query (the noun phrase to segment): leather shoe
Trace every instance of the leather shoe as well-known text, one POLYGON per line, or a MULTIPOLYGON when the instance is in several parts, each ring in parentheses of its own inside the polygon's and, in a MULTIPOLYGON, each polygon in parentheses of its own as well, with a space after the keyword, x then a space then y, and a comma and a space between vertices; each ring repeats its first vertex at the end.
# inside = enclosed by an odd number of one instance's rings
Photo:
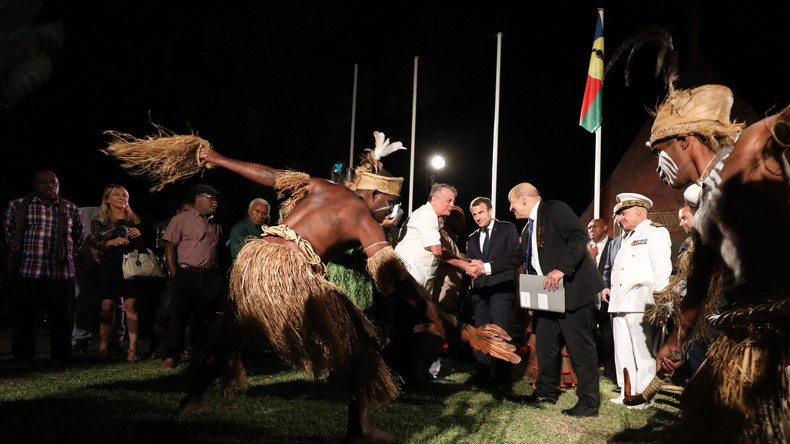
POLYGON ((521 398, 519 400, 527 404, 557 404, 557 398, 549 396, 544 396, 536 395, 535 393, 521 398))
POLYGON ((598 407, 588 407, 581 404, 578 404, 573 407, 562 411, 563 414, 574 417, 594 417, 598 416, 598 407))

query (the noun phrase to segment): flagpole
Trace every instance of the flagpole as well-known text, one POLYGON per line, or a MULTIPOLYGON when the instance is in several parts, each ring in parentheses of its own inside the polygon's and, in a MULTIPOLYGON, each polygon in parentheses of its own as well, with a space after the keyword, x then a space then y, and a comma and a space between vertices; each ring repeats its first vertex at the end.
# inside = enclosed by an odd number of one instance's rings
POLYGON ((595 219, 600 218, 601 159, 602 101, 602 91, 604 67, 603 8, 598 8, 595 32, 582 105, 579 123, 585 130, 595 134, 594 190, 593 213, 595 219))
MULTIPOLYGON (((602 125, 595 131, 595 164, 594 187, 594 219, 600 218, 600 210, 601 206, 600 201, 601 179, 601 168, 602 146, 602 125)), ((602 28, 604 24, 604 12, 603 8, 599 8, 602 28)))
POLYGON ((595 131, 595 164, 594 187, 594 219, 600 219, 600 207, 601 171, 601 155, 602 151, 601 136, 601 126, 595 131))
POLYGON ((496 195, 498 155, 498 136, 499 120, 500 98, 501 59, 502 36, 503 36, 502 32, 497 32, 497 50, 496 69, 495 92, 494 126, 493 131, 492 173, 491 192, 491 202, 495 212, 497 208, 496 201, 496 195))
POLYGON ((412 213, 413 206, 414 184, 414 171, 415 159, 416 121, 417 91, 418 61, 420 57, 416 56, 414 58, 413 83, 413 97, 411 127, 411 135, 410 144, 411 148, 410 157, 409 188, 409 204, 408 208, 409 210, 408 215, 412 213))
POLYGON ((348 167, 352 168, 354 161, 354 152, 355 130, 356 101, 357 97, 358 68, 358 64, 354 64, 354 74, 353 79, 352 100, 351 125, 350 150, 348 167))

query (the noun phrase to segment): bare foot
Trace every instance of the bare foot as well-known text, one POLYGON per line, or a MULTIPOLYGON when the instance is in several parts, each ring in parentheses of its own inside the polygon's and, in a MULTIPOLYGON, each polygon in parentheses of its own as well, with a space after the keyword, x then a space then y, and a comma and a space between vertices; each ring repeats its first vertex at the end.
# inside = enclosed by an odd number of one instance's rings
POLYGON ((372 426, 368 426, 365 431, 358 434, 352 434, 348 431, 344 441, 345 443, 363 444, 386 444, 399 442, 399 437, 393 434, 391 434, 372 426))

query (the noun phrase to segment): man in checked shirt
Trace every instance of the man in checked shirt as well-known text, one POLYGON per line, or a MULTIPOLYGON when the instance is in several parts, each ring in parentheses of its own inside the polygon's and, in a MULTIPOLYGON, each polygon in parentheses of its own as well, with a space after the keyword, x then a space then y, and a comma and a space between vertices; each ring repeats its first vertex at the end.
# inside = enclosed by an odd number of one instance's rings
POLYGON ((37 315, 42 305, 46 307, 50 338, 50 354, 53 359, 65 359, 71 356, 71 334, 72 322, 71 311, 74 294, 74 265, 72 253, 79 248, 84 228, 82 214, 77 206, 59 195, 59 180, 56 174, 50 171, 38 171, 33 177, 33 193, 9 202, 4 218, 4 229, 6 240, 10 246, 9 265, 9 277, 12 283, 13 318, 12 323, 12 352, 15 358, 24 360, 33 358, 35 351, 35 325, 37 315))

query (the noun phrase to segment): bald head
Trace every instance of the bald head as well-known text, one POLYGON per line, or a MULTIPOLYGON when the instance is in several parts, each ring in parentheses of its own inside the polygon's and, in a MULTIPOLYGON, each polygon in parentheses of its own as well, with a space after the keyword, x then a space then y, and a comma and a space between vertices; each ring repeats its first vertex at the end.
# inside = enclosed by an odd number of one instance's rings
POLYGON ((508 199, 510 203, 510 209, 514 214, 517 219, 528 219, 531 212, 537 202, 541 200, 541 196, 536 187, 529 183, 523 182, 512 188, 508 196, 508 199))

